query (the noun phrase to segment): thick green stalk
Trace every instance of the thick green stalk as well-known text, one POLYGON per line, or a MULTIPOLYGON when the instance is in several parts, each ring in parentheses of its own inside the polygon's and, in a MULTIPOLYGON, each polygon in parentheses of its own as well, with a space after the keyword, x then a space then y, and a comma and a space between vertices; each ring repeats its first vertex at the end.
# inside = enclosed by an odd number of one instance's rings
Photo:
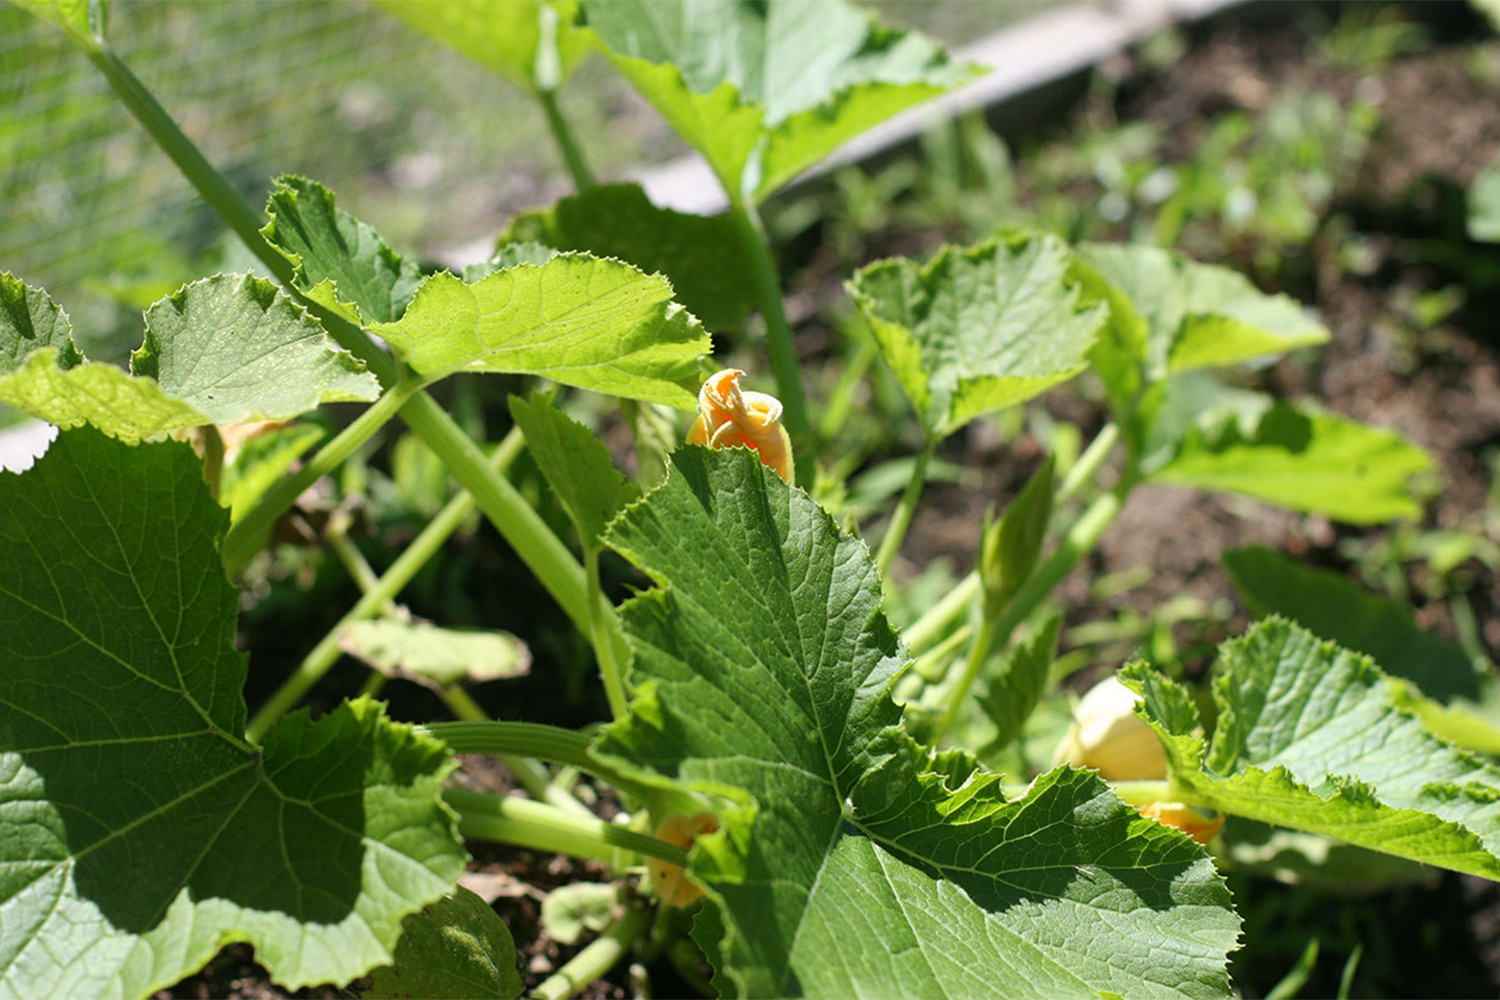
POLYGON ((916 457, 911 476, 883 537, 876 558, 877 568, 882 578, 886 577, 913 518, 919 497, 925 484, 927 467, 938 443, 938 438, 929 437, 916 457))
MULTIPOLYGON (((423 393, 412 397, 400 413, 403 419, 434 452, 462 487, 474 497, 475 502, 584 635, 591 635, 591 615, 585 571, 576 558, 509 481, 488 466, 486 456, 431 397, 423 393)), ((614 615, 614 609, 605 602, 603 613, 614 615)))
POLYGON ((562 114, 556 98, 555 89, 537 90, 536 95, 545 113, 550 130, 558 146, 567 169, 576 189, 581 191, 594 186, 596 181, 571 128, 562 114))
MULTIPOLYGON (((554 783, 546 768, 529 758, 510 755, 497 755, 499 760, 533 798, 584 815, 592 815, 587 808, 564 789, 554 783)), ((491 721, 479 704, 460 686, 451 686, 440 692, 440 696, 456 718, 466 722, 481 724, 491 721)))
MULTIPOLYGON (((750 265, 750 277, 766 329, 768 351, 783 411, 783 421, 795 445, 807 446, 810 428, 805 397, 791 329, 785 314, 779 275, 768 239, 756 209, 735 193, 730 192, 730 207, 728 215, 750 265)), ((799 467, 811 475, 813 463, 805 460, 799 467)))
POLYGON ((456 753, 483 753, 497 755, 517 755, 569 765, 588 771, 596 770, 597 766, 587 754, 592 737, 578 731, 542 724, 516 722, 490 721, 486 722, 454 722, 432 723, 419 727, 424 732, 444 742, 456 753))
POLYGON ((222 555, 227 575, 236 578, 262 546, 276 520, 293 504, 298 496, 321 477, 331 472, 399 412, 420 386, 416 381, 402 381, 393 386, 323 447, 295 473, 282 479, 269 489, 243 517, 231 527, 222 544, 222 555))
POLYGON ((630 906, 592 942, 566 963, 555 973, 536 987, 531 996, 540 1000, 564 1000, 575 995, 610 971, 642 935, 648 924, 647 912, 639 906, 630 906))
POLYGON ((620 852, 633 852, 680 865, 688 863, 686 849, 590 816, 583 816, 547 803, 510 796, 489 795, 455 787, 443 789, 443 800, 458 813, 460 833, 465 836, 498 841, 525 848, 615 863, 620 852))
MULTIPOLYGON (((469 515, 474 505, 474 499, 466 492, 451 499, 353 607, 307 655, 294 672, 250 720, 246 735, 253 741, 261 740, 274 722, 293 707, 342 655, 338 637, 346 626, 379 614, 438 551, 469 515)), ((523 439, 518 431, 507 436, 489 458, 490 467, 498 472, 509 466, 520 449, 523 439)))
POLYGON ((1062 538, 1051 556, 1036 569, 997 617, 982 624, 961 677, 948 693, 946 706, 930 737, 935 742, 950 730, 964 707, 969 691, 990 654, 998 646, 1007 642, 1015 629, 1074 567, 1082 556, 1093 549, 1104 532, 1119 514, 1130 485, 1126 483, 1116 490, 1099 496, 1062 538))

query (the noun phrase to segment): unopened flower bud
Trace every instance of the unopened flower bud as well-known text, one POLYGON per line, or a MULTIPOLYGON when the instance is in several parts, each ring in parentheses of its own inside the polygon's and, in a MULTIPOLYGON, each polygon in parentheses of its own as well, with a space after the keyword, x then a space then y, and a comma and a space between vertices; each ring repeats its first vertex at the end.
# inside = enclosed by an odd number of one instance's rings
POLYGON ((1158 780, 1166 777, 1167 767, 1165 753, 1155 732, 1135 714, 1134 708, 1141 698, 1112 675, 1097 684, 1081 699, 1074 713, 1074 721, 1067 737, 1058 748, 1057 760, 1078 766, 1097 769, 1102 777, 1115 781, 1158 780))
POLYGON ((687 443, 719 448, 742 446, 755 450, 762 461, 788 483, 794 481, 794 461, 789 435, 781 423, 782 403, 770 394, 740 389, 738 381, 745 373, 736 369, 724 369, 711 376, 701 388, 698 399, 698 414, 688 433, 687 443))

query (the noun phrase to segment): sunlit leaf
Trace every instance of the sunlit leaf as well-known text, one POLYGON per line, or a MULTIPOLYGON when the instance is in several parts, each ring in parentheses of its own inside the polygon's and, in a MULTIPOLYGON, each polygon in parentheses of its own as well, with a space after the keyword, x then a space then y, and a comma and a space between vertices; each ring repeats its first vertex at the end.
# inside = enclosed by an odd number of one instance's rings
POLYGON ((500 3, 477 0, 377 0, 378 4, 416 30, 426 33, 527 91, 551 90, 562 84, 591 50, 587 33, 571 26, 576 14, 576 3, 542 2, 538 0, 504 0, 500 3))
POLYGON ((453 1000, 495 1000, 518 997, 523 990, 514 943, 508 928, 494 910, 474 893, 462 887, 404 919, 393 965, 375 970, 370 987, 362 992, 362 997, 384 1000, 410 1000, 414 998, 449 998, 453 1000))

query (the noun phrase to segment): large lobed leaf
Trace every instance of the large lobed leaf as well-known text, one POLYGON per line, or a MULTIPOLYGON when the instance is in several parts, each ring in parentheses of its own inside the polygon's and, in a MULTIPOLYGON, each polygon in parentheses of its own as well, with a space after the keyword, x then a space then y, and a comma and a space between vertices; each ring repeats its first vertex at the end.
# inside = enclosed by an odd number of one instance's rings
POLYGON ((629 398, 689 408, 696 404, 697 359, 712 347, 699 322, 672 299, 672 286, 658 275, 646 275, 626 263, 579 254, 560 254, 541 264, 522 264, 495 272, 470 285, 445 271, 427 278, 401 320, 372 327, 414 370, 432 379, 461 371, 538 374, 570 385, 629 398))
POLYGON ((781 0, 772 4, 747 0, 702 0, 692 3, 662 3, 645 0, 583 0, 584 15, 616 66, 664 116, 687 143, 703 154, 730 194, 762 199, 852 137, 905 108, 939 94, 972 76, 972 69, 950 65, 941 48, 921 36, 886 27, 841 0, 781 0))
POLYGON ((146 340, 132 356, 132 371, 85 360, 73 343, 70 322, 45 292, 0 273, 0 401, 66 429, 88 424, 124 441, 134 442, 190 426, 293 417, 328 401, 373 399, 380 393, 377 381, 356 359, 336 347, 316 323, 270 283, 247 275, 219 275, 193 282, 152 306, 145 314, 146 340))
POLYGON ((1225 813, 1326 836, 1392 855, 1500 881, 1500 769, 1433 736, 1403 705, 1403 691, 1364 656, 1337 647, 1282 619, 1268 618, 1222 648, 1213 688, 1219 716, 1211 747, 1205 752, 1197 711, 1185 689, 1141 664, 1128 667, 1120 677, 1146 699, 1140 713, 1164 741, 1174 780, 1192 800, 1225 813))
POLYGON ((982 414, 1027 400, 1084 370, 1089 350, 1108 313, 1100 304, 1083 304, 1077 282, 1071 277, 1072 257, 1064 242, 1048 234, 1021 232, 965 249, 945 247, 924 267, 904 258, 878 262, 859 271, 847 289, 871 326, 884 355, 905 390, 929 435, 945 436, 982 414))
POLYGON ((141 996, 173 983, 204 965, 226 942, 249 941, 275 980, 287 987, 350 979, 390 959, 403 917, 447 892, 466 861, 438 792, 453 762, 441 744, 388 721, 374 702, 346 704, 313 723, 304 712, 282 720, 260 748, 243 741, 245 657, 233 647, 239 595, 224 578, 217 545, 229 518, 202 483, 200 463, 186 444, 121 445, 88 428, 65 432, 26 475, 0 477, 0 700, 0 994, 26 996, 141 996))
POLYGON ((1006 801, 996 780, 963 754, 934 755, 907 736, 889 692, 906 660, 882 613, 879 579, 866 549, 839 529, 817 504, 762 467, 748 451, 679 450, 667 483, 615 520, 608 539, 661 585, 625 604, 621 614, 636 651, 632 716, 606 730, 595 751, 643 781, 720 797, 725 833, 698 840, 691 871, 707 885, 722 914, 721 971, 741 994, 831 996, 952 995, 1038 997, 1093 995, 1102 990, 1133 996, 1227 996, 1226 953, 1235 945, 1238 921, 1208 858, 1184 836, 1134 815, 1092 774, 1062 768, 1038 779, 1025 797, 1006 801))

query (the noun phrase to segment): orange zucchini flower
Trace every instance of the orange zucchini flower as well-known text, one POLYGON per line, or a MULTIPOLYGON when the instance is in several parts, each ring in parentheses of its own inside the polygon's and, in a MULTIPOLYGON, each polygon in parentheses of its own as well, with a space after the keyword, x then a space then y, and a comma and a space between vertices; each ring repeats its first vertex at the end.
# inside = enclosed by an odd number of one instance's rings
POLYGON ((746 373, 736 369, 724 369, 711 376, 703 385, 698 396, 698 413, 688 433, 687 443, 719 448, 742 446, 755 450, 762 461, 788 483, 794 481, 794 461, 789 436, 781 423, 782 403, 769 394, 739 389, 738 379, 746 373))
MULTIPOLYGON (((698 885, 688 880, 682 867, 660 859, 647 857, 646 864, 655 893, 667 905, 686 908, 703 897, 704 892, 698 885)), ((669 814, 659 825, 655 834, 657 838, 673 845, 690 849, 698 837, 719 831, 719 821, 711 813, 701 812, 689 818, 678 814, 669 814)))

